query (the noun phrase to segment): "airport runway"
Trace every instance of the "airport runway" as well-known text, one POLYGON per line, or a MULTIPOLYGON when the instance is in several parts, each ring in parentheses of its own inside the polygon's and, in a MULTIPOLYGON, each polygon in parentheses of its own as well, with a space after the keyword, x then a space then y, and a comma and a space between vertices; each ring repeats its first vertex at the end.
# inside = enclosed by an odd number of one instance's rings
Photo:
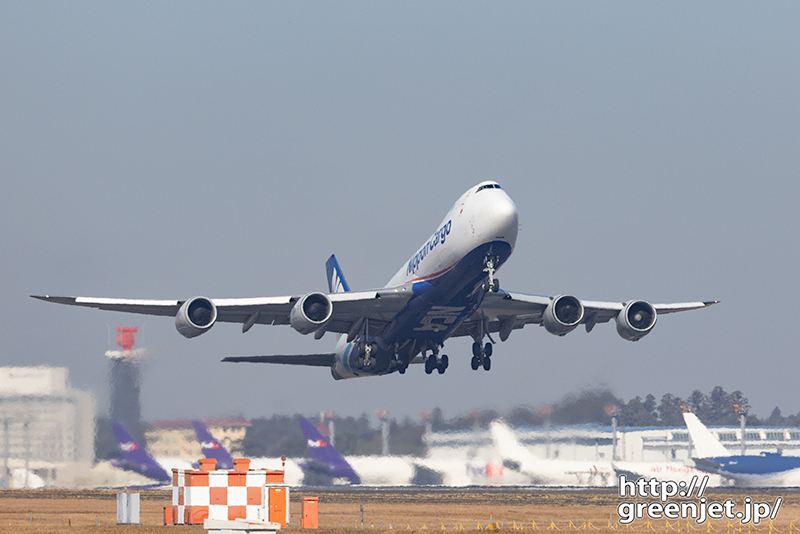
MULTIPOLYGON (((541 488, 367 488, 362 487, 320 488, 291 488, 291 510, 293 526, 298 527, 302 496, 319 497, 320 534, 362 530, 360 506, 364 507, 364 528, 415 531, 452 529, 485 530, 492 522, 504 530, 569 530, 608 530, 609 520, 614 528, 618 521, 617 508, 621 500, 614 489, 541 488)), ((116 490, 4 490, 0 491, 0 532, 89 532, 97 534, 108 532, 167 533, 175 530, 205 532, 201 527, 163 527, 163 508, 171 505, 171 490, 140 490, 142 526, 116 526, 116 490)), ((741 504, 747 496, 755 500, 774 502, 777 497, 782 497, 783 502, 771 532, 787 533, 800 524, 800 489, 775 488, 771 489, 716 489, 705 494, 709 500, 720 501, 729 498, 741 504)), ((675 522, 637 520, 627 530, 654 532, 692 531, 707 532, 707 525, 690 525, 687 531, 685 522, 675 522)), ((745 531, 770 532, 769 525, 765 522, 758 527, 734 526, 745 531)), ((724 520, 712 522, 712 531, 731 531, 724 520)))

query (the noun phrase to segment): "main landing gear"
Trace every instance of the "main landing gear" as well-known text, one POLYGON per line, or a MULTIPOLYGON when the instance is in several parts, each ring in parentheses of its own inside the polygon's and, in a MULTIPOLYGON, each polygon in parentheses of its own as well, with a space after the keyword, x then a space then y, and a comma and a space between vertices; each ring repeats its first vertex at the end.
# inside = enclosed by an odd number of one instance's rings
POLYGON ((439 374, 443 374, 449 365, 449 359, 447 355, 442 355, 440 359, 438 356, 438 349, 434 349, 432 354, 426 359, 425 364, 425 370, 426 374, 432 374, 435 368, 439 374))
POLYGON ((479 342, 474 342, 472 347, 473 355, 471 362, 471 366, 473 370, 476 370, 483 365, 484 370, 489 371, 491 368, 491 357, 493 349, 493 345, 488 342, 484 345, 479 342))

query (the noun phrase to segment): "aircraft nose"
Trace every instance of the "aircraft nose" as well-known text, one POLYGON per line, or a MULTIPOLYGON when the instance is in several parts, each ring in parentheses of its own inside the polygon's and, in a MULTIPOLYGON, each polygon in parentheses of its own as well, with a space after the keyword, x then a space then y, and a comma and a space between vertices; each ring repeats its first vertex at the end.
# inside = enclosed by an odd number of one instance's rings
POLYGON ((518 221, 518 213, 515 205, 508 195, 504 194, 502 195, 498 195, 498 198, 494 200, 492 208, 494 217, 498 222, 511 222, 512 220, 516 224, 518 221))
POLYGON ((515 245, 518 229, 518 214, 516 206, 509 196, 503 192, 501 195, 497 195, 497 197, 492 204, 491 210, 495 235, 504 239, 513 246, 515 245))

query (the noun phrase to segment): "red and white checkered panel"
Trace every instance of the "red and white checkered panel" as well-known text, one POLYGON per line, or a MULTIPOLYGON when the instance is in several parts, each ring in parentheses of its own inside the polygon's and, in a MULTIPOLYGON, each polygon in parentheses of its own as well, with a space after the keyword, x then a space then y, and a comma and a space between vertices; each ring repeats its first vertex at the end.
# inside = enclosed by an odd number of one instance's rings
POLYGON ((248 470, 213 470, 209 471, 173 469, 173 491, 172 514, 173 524, 202 524, 205 518, 224 520, 231 520, 239 518, 257 520, 262 503, 262 487, 268 483, 283 483, 284 471, 248 470))

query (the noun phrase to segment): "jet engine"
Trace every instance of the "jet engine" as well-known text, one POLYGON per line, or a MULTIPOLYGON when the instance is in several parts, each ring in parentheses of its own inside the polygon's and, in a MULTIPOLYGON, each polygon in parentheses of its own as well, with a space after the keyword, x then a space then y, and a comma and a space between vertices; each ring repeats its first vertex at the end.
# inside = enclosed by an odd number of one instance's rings
POLYGON ((196 337, 208 331, 214 324, 217 318, 217 311, 213 302, 209 299, 205 297, 194 297, 183 304, 176 315, 175 322, 176 327, 180 334, 187 338, 191 338, 196 337))
POLYGON ((649 333, 653 328, 657 319, 657 313, 654 307, 648 301, 628 301, 616 317, 616 326, 618 334, 624 339, 632 341, 637 341, 649 333))
POLYGON ((333 311, 333 306, 331 300, 325 294, 319 293, 309 293, 301 298, 294 306, 290 313, 290 323, 293 329, 305 335, 323 328, 330 319, 333 311))
POLYGON ((578 298, 571 295, 560 295, 552 300, 546 308, 543 314, 542 321, 544 326, 549 333, 560 336, 563 336, 575 329, 580 323, 584 315, 584 309, 582 303, 578 298))

